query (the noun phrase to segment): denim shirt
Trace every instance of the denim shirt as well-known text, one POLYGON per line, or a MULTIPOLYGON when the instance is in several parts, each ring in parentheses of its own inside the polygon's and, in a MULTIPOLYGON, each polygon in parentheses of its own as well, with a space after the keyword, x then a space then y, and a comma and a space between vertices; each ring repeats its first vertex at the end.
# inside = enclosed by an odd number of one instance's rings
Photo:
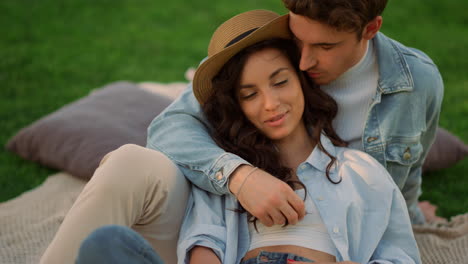
MULTIPOLYGON (((377 53, 379 73, 378 87, 370 108, 362 137, 363 150, 372 156, 386 168, 402 192, 406 200, 410 214, 413 223, 423 223, 424 219, 417 205, 417 200, 421 193, 421 168, 428 150, 434 139, 443 95, 443 83, 437 68, 428 56, 420 51, 406 47, 379 32, 373 40, 377 53)), ((171 159, 191 182, 200 188, 215 194, 229 194, 227 183, 230 175, 240 164, 250 164, 243 159, 218 147, 209 135, 209 127, 190 85, 182 95, 153 120, 148 129, 147 147, 158 150, 171 159)))
MULTIPOLYGON (((399 189, 383 166, 370 156, 361 151, 333 146, 330 140, 322 135, 321 140, 324 147, 329 153, 337 158, 337 163, 330 169, 330 178, 334 181, 343 180, 338 184, 333 184, 327 179, 325 172, 330 158, 316 147, 305 162, 298 166, 297 175, 307 188, 307 193, 315 204, 336 249, 336 261, 354 261, 360 263, 421 263, 419 252, 413 233, 405 201, 399 189)), ((178 263, 189 263, 188 252, 195 246, 204 246, 212 249, 223 263, 230 264, 239 263, 250 247, 250 239, 246 214, 235 211, 239 207, 236 198, 230 194, 221 196, 210 193, 193 186, 190 194, 185 216, 180 233, 177 251, 178 263)))

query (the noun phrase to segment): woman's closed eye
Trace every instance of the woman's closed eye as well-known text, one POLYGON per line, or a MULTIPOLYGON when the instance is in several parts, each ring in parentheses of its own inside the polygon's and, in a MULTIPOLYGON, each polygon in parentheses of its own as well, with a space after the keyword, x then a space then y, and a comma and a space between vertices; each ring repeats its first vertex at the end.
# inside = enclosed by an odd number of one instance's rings
POLYGON ((288 83, 288 79, 284 79, 284 80, 277 82, 273 84, 275 87, 279 87, 283 86, 288 83))
POLYGON ((241 93, 240 95, 240 99, 245 100, 247 100, 252 98, 258 93, 254 91, 251 92, 245 93, 241 93))

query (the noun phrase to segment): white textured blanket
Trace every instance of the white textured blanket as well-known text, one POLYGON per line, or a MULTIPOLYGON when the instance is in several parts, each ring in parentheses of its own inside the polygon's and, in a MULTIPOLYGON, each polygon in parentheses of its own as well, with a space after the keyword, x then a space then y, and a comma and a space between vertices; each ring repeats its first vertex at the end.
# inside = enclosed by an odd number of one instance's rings
POLYGON ((52 239, 64 217, 81 191, 85 184, 85 182, 66 173, 60 173, 49 176, 43 184, 32 190, 24 193, 18 197, 9 201, 0 204, 0 263, 5 264, 38 263, 40 257, 52 239))
MULTIPOLYGON (((37 263, 40 257, 53 237, 68 210, 86 183, 66 173, 59 173, 50 176, 43 184, 32 190, 27 192, 12 200, 0 204, 0 264, 37 263)), ((468 264, 468 213, 453 218, 449 223, 441 223, 414 227, 416 237, 424 264, 468 264)))

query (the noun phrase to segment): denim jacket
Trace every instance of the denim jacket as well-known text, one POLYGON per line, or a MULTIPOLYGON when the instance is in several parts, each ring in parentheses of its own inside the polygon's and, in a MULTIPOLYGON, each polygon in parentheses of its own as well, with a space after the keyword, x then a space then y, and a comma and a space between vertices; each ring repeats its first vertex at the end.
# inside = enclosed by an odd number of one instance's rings
MULTIPOLYGON (((315 204, 336 249, 336 261, 354 261, 360 263, 421 263, 420 257, 403 196, 384 167, 364 152, 333 146, 330 140, 322 135, 321 140, 324 147, 329 153, 337 158, 337 163, 330 169, 330 178, 334 181, 343 180, 338 184, 333 184, 327 179, 325 172, 330 158, 316 147, 305 161, 298 166, 297 175, 307 188, 307 194, 315 204)), ((189 199, 183 224, 180 233, 177 251, 178 263, 189 263, 188 252, 195 246, 204 246, 212 249, 220 259, 222 263, 229 264, 239 263, 250 247, 250 238, 246 214, 233 210, 238 208, 238 203, 235 197, 230 194, 221 196, 210 193, 193 186, 189 199)))
MULTIPOLYGON (((412 223, 424 223, 424 218, 416 204, 421 193, 421 168, 428 150, 434 139, 443 95, 443 84, 439 71, 430 58, 418 50, 406 47, 379 32, 373 40, 377 52, 379 71, 378 87, 369 111, 362 138, 363 150, 382 164, 388 171, 402 192, 406 200, 412 223)), ((214 194, 229 194, 227 182, 232 172, 240 165, 249 163, 243 159, 218 147, 210 137, 208 124, 196 99, 190 85, 182 95, 153 120, 148 129, 147 147, 158 150, 175 162, 188 179, 197 186, 214 194)))

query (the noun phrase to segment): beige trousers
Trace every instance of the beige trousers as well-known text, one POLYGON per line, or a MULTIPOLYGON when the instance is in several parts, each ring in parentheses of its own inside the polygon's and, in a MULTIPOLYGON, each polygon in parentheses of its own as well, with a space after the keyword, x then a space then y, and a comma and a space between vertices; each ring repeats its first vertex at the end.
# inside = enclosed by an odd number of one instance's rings
POLYGON ((190 186, 184 176, 168 158, 159 152, 134 145, 125 145, 106 155, 90 181, 86 185, 65 218, 53 240, 42 257, 41 263, 52 264, 74 263, 80 245, 84 238, 97 228, 109 224, 129 226, 142 235, 154 248, 166 263, 176 263, 176 245, 178 237, 178 233, 185 211, 186 204, 190 190, 190 186))

